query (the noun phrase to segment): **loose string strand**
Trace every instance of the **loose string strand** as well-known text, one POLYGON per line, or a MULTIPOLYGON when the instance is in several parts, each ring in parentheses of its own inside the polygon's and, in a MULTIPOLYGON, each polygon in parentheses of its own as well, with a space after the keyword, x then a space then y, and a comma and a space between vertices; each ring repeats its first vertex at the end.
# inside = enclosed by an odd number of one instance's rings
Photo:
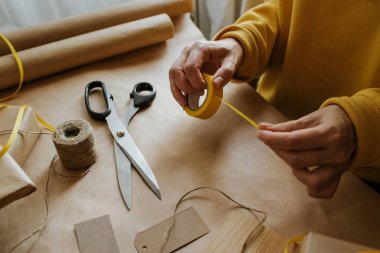
MULTIPOLYGON (((37 135, 41 134, 48 135, 53 135, 53 133, 49 132, 45 132, 41 131, 41 132, 36 131, 32 131, 24 130, 20 129, 19 131, 18 129, 18 134, 22 135, 26 133, 27 134, 39 134, 37 135)), ((6 130, 2 130, 0 131, 0 135, 6 134, 12 132, 11 128, 6 130)))
POLYGON ((256 231, 265 221, 267 217, 267 213, 258 209, 249 207, 242 204, 238 202, 228 195, 222 191, 218 189, 211 187, 203 186, 205 187, 199 187, 191 190, 186 193, 180 198, 175 207, 171 219, 169 226, 163 237, 161 245, 160 252, 162 253, 167 242, 169 238, 170 234, 173 229, 174 226, 175 216, 180 205, 185 199, 188 196, 192 193, 198 191, 205 189, 215 191, 221 194, 236 205, 239 208, 245 209, 246 210, 253 214, 255 218, 259 220, 258 224, 253 230, 248 237, 244 245, 243 244, 242 253, 245 250, 249 242, 252 238, 256 231), (263 218, 260 219, 257 215, 257 213, 262 214, 263 218))

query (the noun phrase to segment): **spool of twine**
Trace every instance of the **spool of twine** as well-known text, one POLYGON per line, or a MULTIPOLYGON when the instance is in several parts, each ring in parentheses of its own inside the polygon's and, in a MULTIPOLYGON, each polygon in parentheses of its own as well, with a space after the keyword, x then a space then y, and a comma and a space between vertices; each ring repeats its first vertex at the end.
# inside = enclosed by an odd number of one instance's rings
POLYGON ((95 163, 98 156, 97 148, 95 142, 91 125, 87 121, 83 120, 71 120, 63 123, 59 125, 53 135, 52 139, 57 151, 59 157, 63 166, 69 169, 82 169, 90 166, 95 163))

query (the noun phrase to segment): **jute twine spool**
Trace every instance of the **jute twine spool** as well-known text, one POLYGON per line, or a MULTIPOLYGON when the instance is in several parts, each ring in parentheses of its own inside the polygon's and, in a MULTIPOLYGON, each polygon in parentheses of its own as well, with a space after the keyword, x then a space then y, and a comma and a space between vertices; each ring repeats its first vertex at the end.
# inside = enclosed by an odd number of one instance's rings
POLYGON ((63 166, 69 169, 82 169, 90 166, 95 163, 98 156, 97 148, 95 142, 91 125, 87 121, 83 120, 71 120, 63 123, 59 125, 53 135, 52 139, 57 151, 58 155, 63 166))

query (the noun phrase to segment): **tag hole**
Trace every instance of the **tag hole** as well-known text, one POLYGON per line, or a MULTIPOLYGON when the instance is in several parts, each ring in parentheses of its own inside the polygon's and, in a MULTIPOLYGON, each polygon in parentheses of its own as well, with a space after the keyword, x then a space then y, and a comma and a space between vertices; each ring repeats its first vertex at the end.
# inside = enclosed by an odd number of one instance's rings
POLYGON ((146 246, 143 246, 142 249, 145 250, 149 247, 146 246))

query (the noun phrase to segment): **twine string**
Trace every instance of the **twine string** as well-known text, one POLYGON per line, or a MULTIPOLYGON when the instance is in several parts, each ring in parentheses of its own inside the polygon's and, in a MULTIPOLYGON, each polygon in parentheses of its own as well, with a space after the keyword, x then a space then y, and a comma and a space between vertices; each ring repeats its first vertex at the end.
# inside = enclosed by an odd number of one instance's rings
POLYGON ((255 218, 259 220, 259 222, 256 226, 252 231, 245 242, 242 249, 242 252, 244 252, 249 243, 256 231, 265 221, 267 217, 267 213, 258 209, 249 207, 238 202, 228 195, 222 191, 218 189, 211 187, 203 186, 205 187, 199 187, 191 190, 185 193, 178 201, 174 209, 173 214, 171 218, 170 224, 162 239, 161 247, 160 249, 160 253, 162 253, 167 242, 170 236, 171 231, 172 231, 174 226, 175 216, 180 205, 185 199, 188 196, 192 193, 198 191, 206 189, 209 190, 215 191, 219 193, 232 202, 239 208, 245 209, 246 210, 252 214, 255 218), (263 217, 262 216, 261 220, 257 214, 261 214, 263 217))
POLYGON ((59 125, 53 135, 53 142, 56 148, 61 161, 64 166, 71 169, 82 169, 90 166, 95 163, 98 155, 92 128, 90 124, 86 121, 82 120, 71 120, 63 123, 59 125))

